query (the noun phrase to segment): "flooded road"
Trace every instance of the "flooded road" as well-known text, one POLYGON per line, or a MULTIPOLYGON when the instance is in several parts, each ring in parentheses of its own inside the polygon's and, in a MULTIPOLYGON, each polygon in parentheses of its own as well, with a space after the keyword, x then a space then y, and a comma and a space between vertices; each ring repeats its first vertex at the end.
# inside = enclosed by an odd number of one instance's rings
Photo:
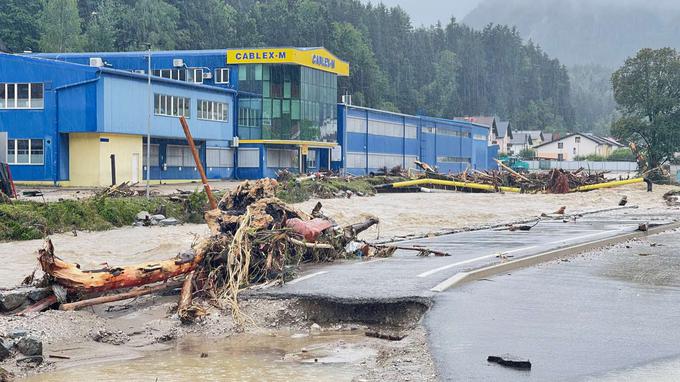
POLYGON ((82 381, 114 382, 153 381, 173 382, 188 381, 239 381, 288 380, 318 382, 333 381, 350 381, 363 371, 362 364, 376 352, 367 345, 368 340, 363 334, 329 333, 312 336, 299 334, 282 333, 276 336, 264 335, 237 335, 226 338, 187 337, 181 340, 171 349, 149 353, 144 357, 132 360, 97 363, 73 367, 45 374, 36 375, 23 380, 27 382, 82 381))

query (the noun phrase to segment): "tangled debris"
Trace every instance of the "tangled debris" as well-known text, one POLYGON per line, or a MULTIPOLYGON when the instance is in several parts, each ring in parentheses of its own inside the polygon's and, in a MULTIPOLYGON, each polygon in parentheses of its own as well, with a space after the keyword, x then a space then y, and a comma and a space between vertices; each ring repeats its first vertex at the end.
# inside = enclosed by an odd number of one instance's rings
POLYGON ((572 172, 556 168, 546 172, 537 172, 521 174, 500 163, 500 169, 482 171, 474 169, 470 169, 454 174, 444 174, 426 163, 415 162, 423 172, 417 179, 409 181, 384 184, 377 187, 378 192, 422 191, 421 185, 455 190, 485 192, 498 192, 503 191, 527 193, 538 193, 542 192, 560 194, 576 191, 582 191, 602 187, 611 187, 630 183, 646 181, 650 190, 650 184, 647 179, 639 178, 632 179, 621 182, 610 181, 605 176, 606 172, 594 172, 586 171, 582 168, 572 172))
MULTIPOLYGON (((47 295, 32 304, 28 300, 21 308, 23 313, 35 312, 57 305, 63 310, 70 310, 101 303, 121 300, 169 289, 181 288, 178 313, 183 322, 189 322, 205 313, 204 301, 219 307, 230 307, 237 322, 245 321, 238 309, 238 292, 247 286, 280 284, 291 279, 298 265, 309 262, 326 262, 355 255, 358 247, 364 256, 390 256, 396 248, 371 246, 356 239, 359 233, 378 223, 378 219, 371 218, 359 223, 342 227, 323 215, 318 204, 311 215, 291 207, 274 196, 278 185, 275 179, 263 179, 256 181, 246 181, 224 196, 216 209, 206 212, 205 216, 211 235, 200 240, 188 250, 171 259, 134 265, 88 270, 82 270, 78 264, 69 263, 57 257, 51 241, 47 240, 44 248, 39 251, 38 259, 45 276, 32 284, 48 291, 47 295)), ((33 279, 27 277, 27 283, 32 283, 33 279)))

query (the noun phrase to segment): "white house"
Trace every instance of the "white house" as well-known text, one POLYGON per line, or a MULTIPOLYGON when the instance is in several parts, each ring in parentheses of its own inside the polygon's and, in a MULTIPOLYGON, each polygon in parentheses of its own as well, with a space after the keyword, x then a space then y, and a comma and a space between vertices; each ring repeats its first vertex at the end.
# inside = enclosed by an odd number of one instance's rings
POLYGON ((597 136, 591 133, 572 133, 561 138, 535 146, 536 158, 563 160, 574 160, 578 156, 586 156, 594 154, 605 157, 609 156, 614 149, 625 147, 611 138, 597 136))

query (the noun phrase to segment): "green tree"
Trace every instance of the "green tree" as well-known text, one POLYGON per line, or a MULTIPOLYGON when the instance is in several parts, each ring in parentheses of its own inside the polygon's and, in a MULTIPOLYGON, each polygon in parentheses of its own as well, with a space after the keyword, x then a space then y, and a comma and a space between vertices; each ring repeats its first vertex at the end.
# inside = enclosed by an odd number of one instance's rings
POLYGON ((0 41, 4 42, 8 49, 13 52, 22 52, 25 50, 34 50, 38 49, 39 32, 37 20, 35 16, 40 12, 40 3, 35 1, 17 0, 4 0, 0 2, 0 41))
POLYGON ((336 54, 346 60, 353 63, 352 69, 354 74, 347 80, 341 81, 338 87, 341 92, 347 91, 353 95, 353 103, 371 107, 375 107, 382 103, 382 97, 387 86, 385 78, 376 61, 375 57, 364 36, 353 25, 346 23, 334 23, 332 36, 329 47, 336 54))
POLYGON ((114 0, 100 0, 91 15, 85 31, 86 49, 90 51, 114 51, 117 47, 117 42, 120 32, 119 26, 123 9, 121 4, 114 0))
POLYGON ((608 156, 607 160, 614 161, 628 161, 632 162, 636 161, 636 157, 635 155, 630 148, 620 148, 615 150, 608 156))
POLYGON ((454 109, 456 102, 458 87, 457 81, 460 64, 455 53, 445 50, 438 54, 434 70, 434 74, 430 83, 424 87, 421 93, 423 97, 421 109, 430 115, 450 118, 455 116, 454 109))
POLYGON ((81 21, 76 0, 42 0, 42 10, 39 16, 39 28, 41 32, 39 43, 40 50, 44 52, 70 52, 80 50, 82 46, 81 25, 81 21))
POLYGON ((675 152, 680 150, 680 142, 677 137, 680 132, 680 56, 676 50, 670 48, 656 49, 642 49, 633 57, 626 60, 624 65, 613 74, 612 79, 615 100, 622 115, 612 126, 612 131, 618 138, 634 143, 646 161, 647 169, 653 170, 673 156, 675 152))
MULTIPOLYGON (((127 34, 124 39, 124 44, 128 49, 137 50, 141 48, 143 44, 150 43, 154 49, 164 49, 171 50, 184 43, 188 37, 188 30, 179 31, 177 27, 180 16, 180 14, 177 8, 163 0, 139 0, 126 14, 123 22, 126 27, 127 34)), ((212 10, 206 10, 207 13, 212 10)))
POLYGON ((182 16, 178 23, 178 28, 186 33, 187 37, 179 48, 192 49, 213 49, 233 46, 237 39, 235 26, 241 21, 237 19, 237 13, 233 8, 222 0, 194 0, 190 1, 176 1, 175 6, 180 12, 182 16))

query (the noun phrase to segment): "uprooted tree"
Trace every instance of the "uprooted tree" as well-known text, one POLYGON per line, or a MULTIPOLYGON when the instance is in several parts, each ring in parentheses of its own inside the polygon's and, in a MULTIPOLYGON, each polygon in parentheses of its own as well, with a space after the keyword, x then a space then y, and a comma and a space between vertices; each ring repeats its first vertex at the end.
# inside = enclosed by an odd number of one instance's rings
POLYGON ((46 276, 40 282, 41 286, 51 289, 52 294, 26 311, 41 310, 58 303, 67 310, 160 291, 164 284, 175 289, 181 281, 181 289, 178 312, 182 321, 189 321, 205 312, 201 303, 196 303, 194 297, 201 296, 203 300, 222 307, 230 307, 237 321, 243 321, 238 309, 238 291, 252 284, 283 282, 291 277, 295 267, 301 263, 330 261, 352 255, 357 247, 369 256, 389 256, 395 251, 394 247, 376 247, 365 244, 348 246, 356 241, 359 233, 378 223, 373 217, 353 225, 339 226, 320 212, 320 203, 310 215, 285 204, 274 196, 277 184, 276 180, 265 179, 254 182, 244 182, 222 199, 216 209, 208 211, 205 216, 212 235, 200 240, 188 250, 171 259, 134 265, 83 271, 78 264, 69 263, 56 256, 54 248, 49 239, 37 258, 46 276), (107 293, 117 293, 118 295, 101 296, 107 293))

